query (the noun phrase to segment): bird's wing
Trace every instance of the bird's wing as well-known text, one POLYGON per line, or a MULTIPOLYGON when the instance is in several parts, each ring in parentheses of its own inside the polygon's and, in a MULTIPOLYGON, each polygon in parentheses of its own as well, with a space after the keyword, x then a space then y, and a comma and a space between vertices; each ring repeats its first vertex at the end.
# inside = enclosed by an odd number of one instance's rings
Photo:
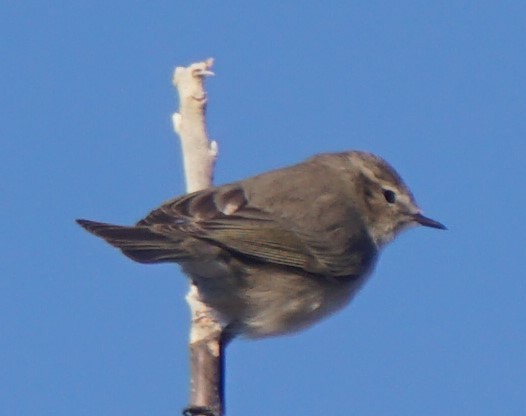
POLYGON ((137 225, 146 225, 154 228, 157 232, 169 237, 171 233, 183 231, 194 237, 209 241, 229 251, 243 254, 257 260, 301 269, 309 272, 337 276, 348 276, 362 273, 362 259, 352 258, 364 251, 357 248, 357 254, 348 251, 349 247, 338 245, 327 234, 325 239, 318 233, 295 229, 293 225, 281 219, 278 215, 267 212, 261 208, 251 206, 241 186, 234 184, 197 192, 169 201, 140 221, 137 225))
POLYGON ((206 190, 187 195, 167 202, 140 221, 137 225, 147 225, 154 228, 156 232, 161 233, 169 237, 170 233, 183 231, 191 236, 206 240, 220 246, 229 251, 238 252, 256 259, 298 268, 305 268, 308 263, 312 261, 308 249, 298 236, 284 228, 267 213, 261 210, 247 207, 247 202, 241 187, 233 187, 226 192, 223 187, 212 190, 206 190))

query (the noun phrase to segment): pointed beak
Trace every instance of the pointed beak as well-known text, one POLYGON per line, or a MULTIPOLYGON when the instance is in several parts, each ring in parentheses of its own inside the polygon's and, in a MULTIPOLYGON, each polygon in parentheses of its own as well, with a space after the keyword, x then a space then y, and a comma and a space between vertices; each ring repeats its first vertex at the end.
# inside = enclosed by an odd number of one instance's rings
POLYGON ((416 213, 418 214, 413 214, 413 220, 421 225, 429 227, 438 229, 447 230, 447 227, 444 225, 421 214, 422 213, 416 213))

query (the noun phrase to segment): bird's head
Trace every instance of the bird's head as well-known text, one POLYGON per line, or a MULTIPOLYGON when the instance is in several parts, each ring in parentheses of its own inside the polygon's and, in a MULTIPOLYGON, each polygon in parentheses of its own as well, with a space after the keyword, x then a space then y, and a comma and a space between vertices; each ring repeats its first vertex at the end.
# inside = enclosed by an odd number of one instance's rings
POLYGON ((367 227, 373 239, 378 246, 382 246, 388 243, 400 232, 412 226, 420 225, 440 229, 447 229, 444 225, 423 215, 411 192, 397 172, 385 161, 379 157, 370 153, 354 151, 346 154, 348 161, 348 167, 357 209, 361 212, 367 227))

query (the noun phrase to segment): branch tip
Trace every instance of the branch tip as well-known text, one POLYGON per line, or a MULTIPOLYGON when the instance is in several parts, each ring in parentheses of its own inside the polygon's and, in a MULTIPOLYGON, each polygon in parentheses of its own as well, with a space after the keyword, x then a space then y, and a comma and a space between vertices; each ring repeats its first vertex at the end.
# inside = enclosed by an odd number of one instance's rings
POLYGON ((179 85, 187 74, 189 74, 194 78, 203 78, 215 75, 211 68, 214 62, 214 58, 208 58, 207 60, 200 62, 194 63, 187 67, 176 67, 173 75, 172 82, 175 87, 179 85))

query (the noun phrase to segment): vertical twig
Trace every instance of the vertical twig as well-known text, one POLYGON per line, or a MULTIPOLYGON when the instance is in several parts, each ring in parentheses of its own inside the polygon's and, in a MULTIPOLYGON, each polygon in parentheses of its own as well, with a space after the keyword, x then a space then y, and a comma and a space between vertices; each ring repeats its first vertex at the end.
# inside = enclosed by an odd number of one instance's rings
MULTIPOLYGON (((202 62, 193 64, 187 67, 177 67, 174 73, 173 82, 179 93, 180 112, 173 114, 174 131, 180 136, 183 154, 187 193, 212 186, 213 172, 217 153, 217 143, 207 138, 205 118, 207 96, 204 87, 204 77, 214 74, 210 70, 213 63, 212 58, 202 62)), ((191 379, 190 384, 190 403, 184 414, 188 415, 219 416, 223 414, 223 361, 222 328, 211 309, 200 300, 198 288, 192 285, 186 298, 191 311, 190 352, 191 379)))

